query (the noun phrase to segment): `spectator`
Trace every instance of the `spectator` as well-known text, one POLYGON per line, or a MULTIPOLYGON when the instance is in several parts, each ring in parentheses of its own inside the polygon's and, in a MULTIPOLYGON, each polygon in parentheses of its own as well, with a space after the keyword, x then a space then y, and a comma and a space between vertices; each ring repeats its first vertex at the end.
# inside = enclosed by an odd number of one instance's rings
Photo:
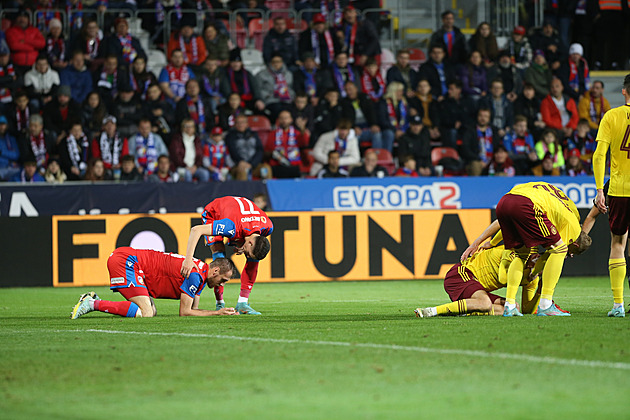
POLYGON ((203 65, 199 79, 200 84, 202 88, 202 96, 208 99, 211 110, 213 114, 217 115, 219 105, 223 104, 227 98, 223 96, 223 92, 227 89, 227 80, 223 71, 218 65, 219 63, 217 59, 207 58, 203 65))
POLYGON ((256 75, 256 78, 259 89, 260 98, 264 103, 266 108, 265 113, 272 122, 276 120, 280 111, 284 110, 288 110, 295 94, 292 88, 293 84, 293 75, 285 65, 282 56, 276 53, 270 60, 269 64, 266 68, 256 75))
POLYGON ((285 65, 292 71, 296 69, 296 63, 299 59, 296 39, 287 28, 286 18, 278 16, 273 19, 273 26, 264 37, 263 44, 263 59, 268 66, 275 55, 280 55, 285 65))
POLYGON ((319 12, 313 17, 313 21, 310 28, 300 33, 298 43, 299 51, 303 54, 312 54, 316 65, 320 69, 328 68, 332 63, 337 53, 341 51, 340 38, 332 36, 327 24, 325 16, 319 12))
POLYGON ((582 160, 586 166, 586 169, 590 172, 592 172, 592 156, 596 148, 597 144, 593 135, 590 129, 588 120, 582 119, 578 122, 577 128, 573 135, 566 140, 566 149, 569 153, 576 149, 580 152, 580 160, 582 160))
POLYGON ((304 132, 308 132, 309 137, 313 131, 314 119, 314 107, 309 103, 308 98, 305 93, 301 93, 297 92, 295 99, 290 108, 292 117, 295 122, 296 127, 304 132))
POLYGON ((272 153, 269 163, 272 169, 273 178, 299 178, 301 174, 300 170, 301 158, 301 149, 309 144, 309 136, 294 126, 291 114, 288 110, 280 111, 276 124, 276 128, 271 134, 267 146, 268 152, 272 153))
POLYGON ((550 84, 553 77, 551 70, 548 66, 543 51, 541 50, 536 50, 533 63, 529 66, 525 72, 524 80, 534 87, 536 95, 539 99, 546 97, 549 93, 550 84))
POLYGON ((142 105, 133 88, 130 84, 124 83, 119 86, 119 93, 113 105, 113 115, 116 116, 118 129, 122 135, 129 138, 137 129, 138 124, 142 116, 141 110, 142 105))
POLYGON ((506 51, 502 51, 499 56, 499 60, 498 64, 491 66, 487 71, 487 80, 491 81, 499 79, 503 82, 504 90, 509 101, 513 102, 521 92, 523 83, 522 72, 512 63, 508 54, 506 51))
POLYGON ((442 27, 431 35, 429 49, 436 45, 442 45, 447 56, 446 57, 445 61, 454 66, 464 63, 468 55, 466 39, 459 28, 454 25, 455 21, 453 12, 449 11, 446 11, 441 14, 442 22, 442 27))
POLYGON ((0 45, 0 109, 8 104, 12 102, 12 92, 16 86, 17 76, 13 65, 10 60, 10 55, 7 47, 0 45))
POLYGON ((533 137, 528 131, 526 118, 522 116, 516 116, 513 130, 505 135, 503 139, 503 143, 513 163, 518 175, 524 175, 529 173, 531 168, 538 163, 538 157, 536 151, 533 137))
POLYGON ((522 94, 517 99, 514 103, 514 111, 515 115, 521 115, 526 117, 527 119, 528 130, 534 134, 545 128, 545 124, 542 120, 540 112, 540 100, 535 95, 535 89, 533 85, 527 82, 524 85, 522 94))
POLYGON ((431 93, 431 87, 427 79, 420 79, 417 85, 415 96, 408 101, 412 112, 421 117, 423 126, 428 129, 430 135, 431 141, 438 141, 441 135, 439 130, 440 122, 439 118, 440 110, 439 103, 434 98, 431 93))
POLYGON ((114 24, 115 33, 112 34, 106 39, 105 54, 110 55, 117 55, 119 62, 124 63, 129 66, 131 65, 137 56, 146 56, 145 52, 137 38, 132 36, 129 32, 129 26, 127 20, 123 17, 119 17, 115 19, 114 24))
POLYGON ((69 180, 79 180, 83 178, 87 169, 87 163, 90 156, 89 151, 90 142, 84 132, 80 123, 76 122, 70 126, 68 135, 64 137, 58 145, 59 158, 62 169, 67 176, 69 180))
POLYGON ((194 69, 201 66, 207 57, 208 54, 206 48, 205 43, 202 38, 194 33, 194 22, 190 22, 187 17, 181 20, 182 22, 180 30, 171 34, 168 44, 168 55, 171 56, 173 51, 177 49, 182 52, 184 64, 194 69))
POLYGON ((348 5, 350 1, 348 0, 312 0, 312 7, 320 9, 321 13, 325 20, 332 20, 333 25, 338 26, 342 23, 343 15, 343 11, 348 5))
POLYGON ((599 0, 599 7, 596 20, 592 16, 588 16, 589 20, 594 23, 594 57, 596 69, 611 70, 616 70, 624 68, 627 55, 627 42, 625 33, 620 30, 625 29, 627 17, 627 10, 624 6, 623 1, 605 1, 599 0))
MULTIPOLYGON (((409 50, 404 49, 397 51, 396 58, 396 63, 388 69, 386 77, 387 85, 394 81, 400 82, 404 84, 406 95, 410 98, 413 94, 413 89, 417 86, 418 78, 418 74, 409 64, 410 57, 409 50)), ((378 73, 380 76, 380 68, 378 73)))
POLYGON ((12 178, 12 177, 20 172, 20 167, 19 163, 20 155, 20 150, 16 138, 8 131, 8 121, 5 115, 0 115, 0 180, 5 181, 12 178))
POLYGON ((194 180, 201 182, 208 182, 210 178, 210 171, 203 166, 203 146, 200 138, 196 133, 196 129, 197 125, 193 119, 189 118, 185 118, 181 123, 181 133, 174 134, 169 149, 169 154, 171 161, 171 170, 176 171, 185 182, 191 182, 194 180))
POLYGON ((532 61, 532 54, 533 56, 532 48, 528 39, 526 36, 526 29, 522 26, 516 26, 513 31, 511 37, 508 41, 506 49, 508 52, 512 63, 523 73, 529 66, 532 61))
POLYGON ((163 182, 166 183, 175 183, 179 181, 179 177, 178 173, 170 170, 171 166, 171 163, 168 155, 159 155, 157 163, 157 169, 155 172, 148 176, 147 180, 148 182, 159 183, 163 182))
POLYGON ((159 135, 152 133, 150 120, 146 119, 141 119, 138 125, 138 133, 129 139, 129 150, 135 157, 135 163, 141 173, 147 176, 155 172, 157 168, 157 158, 161 155, 168 155, 168 151, 162 139, 159 135))
POLYGON ((340 155, 339 151, 335 150, 329 150, 327 157, 327 163, 318 171, 316 176, 320 179, 327 178, 344 178, 349 176, 348 171, 344 168, 340 166, 340 155))
POLYGON ((229 84, 229 90, 224 92, 224 96, 228 96, 231 92, 238 92, 241 98, 241 106, 251 111, 263 111, 265 107, 265 103, 260 98, 256 81, 253 75, 243 67, 243 64, 239 49, 235 49, 230 52, 230 62, 227 68, 227 77, 229 84))
POLYGON ((30 117, 28 129, 21 141, 21 148, 20 153, 25 162, 31 160, 36 163, 38 171, 43 174, 47 165, 48 157, 56 152, 56 143, 55 139, 51 134, 44 130, 44 123, 42 118, 39 114, 35 114, 30 117))
POLYGON ((67 180, 67 176, 61 168, 59 163, 59 159, 55 156, 50 158, 44 176, 45 181, 50 184, 59 184, 63 183, 67 180))
POLYGON ((377 153, 373 150, 367 149, 364 155, 363 161, 363 165, 354 167, 350 173, 350 177, 374 177, 381 178, 385 177, 389 175, 386 169, 378 164, 378 158, 377 153))
POLYGON ((435 45, 430 48, 429 60, 420 66, 418 76, 419 79, 425 79, 430 83, 432 97, 439 102, 443 100, 447 94, 448 90, 448 83, 454 79, 454 71, 451 65, 443 61, 445 56, 444 47, 441 45, 435 45))
POLYGON ((253 201, 255 205, 259 208, 264 211, 269 211, 271 210, 268 205, 268 199, 266 195, 262 193, 256 193, 258 194, 254 194, 253 201))
POLYGON ((170 58, 170 63, 162 69, 158 78, 160 87, 170 104, 174 107, 181 99, 185 94, 185 86, 188 80, 196 78, 194 74, 184 63, 184 59, 182 51, 178 49, 174 49, 171 53, 170 58))
POLYGON ((495 61, 498 60, 499 52, 496 38, 489 23, 487 22, 481 22, 478 26, 475 32, 468 42, 469 47, 469 51, 477 51, 481 54, 483 63, 488 67, 495 61))
POLYGON ((321 92, 321 88, 324 84, 323 77, 325 77, 323 72, 318 69, 312 54, 310 53, 303 54, 302 64, 298 69, 293 72, 293 86, 296 93, 304 92, 310 99, 314 106, 316 106, 318 101, 318 97, 321 92))
POLYGON ((504 176, 511 177, 515 176, 516 172, 511 160, 506 149, 503 145, 498 145, 494 152, 492 161, 488 165, 483 171, 482 175, 489 176, 504 176))
POLYGON ((553 157, 551 153, 546 153, 542 159, 541 163, 536 166, 532 168, 532 174, 535 176, 557 176, 561 175, 561 171, 559 167, 554 166, 554 161, 553 157))
POLYGON ((6 111, 5 113, 8 118, 9 124, 9 131, 16 137, 26 132, 29 124, 30 116, 38 113, 36 108, 30 104, 26 91, 20 90, 15 93, 14 100, 6 107, 6 111))
POLYGON ((152 84, 148 86, 147 93, 147 97, 142 106, 142 115, 150 120, 152 125, 152 131, 156 132, 165 138, 170 138, 171 128, 174 124, 174 115, 172 107, 165 99, 159 84, 152 84))
POLYGON ((583 46, 574 42, 569 49, 569 58, 562 61, 558 73, 559 77, 563 84, 565 93, 570 97, 576 101, 590 89, 590 76, 588 63, 583 57, 583 46))
POLYGON ((88 163, 88 167, 86 171, 85 180, 95 182, 102 181, 111 180, 110 176, 105 170, 104 164, 102 160, 98 158, 92 158, 88 163))
POLYGON ((553 24, 549 21, 545 21, 543 25, 542 29, 536 32, 532 38, 532 45, 534 49, 540 49, 544 51, 547 60, 553 72, 556 72, 559 68, 563 60, 566 59, 566 45, 562 43, 557 31, 554 29, 553 24))
POLYGON ((575 148, 568 152, 568 159, 566 165, 566 174, 569 176, 582 176, 589 175, 585 169, 580 153, 579 149, 575 148))
POLYGON ((491 115, 490 109, 486 108, 480 108, 477 112, 477 118, 476 125, 464 131, 460 155, 464 162, 466 171, 469 176, 479 176, 490 162, 494 154, 494 151, 497 145, 501 144, 502 139, 498 134, 496 129, 490 125, 491 115))
POLYGON ((45 39, 46 45, 45 49, 46 53, 46 56, 54 69, 58 71, 62 70, 68 65, 67 60, 68 54, 67 41, 64 39, 62 31, 62 24, 60 20, 56 18, 52 18, 49 23, 49 32, 45 39))
POLYGON ((360 92, 355 84, 351 82, 347 82, 345 86, 347 96, 341 100, 341 105, 344 110, 343 115, 348 116, 352 123, 360 145, 369 145, 366 147, 379 148, 384 148, 383 140, 378 117, 375 107, 379 105, 371 101, 365 93, 360 92))
POLYGON ((578 109, 579 117, 582 119, 586 119, 591 129, 595 130, 599 128, 599 124, 605 113, 612 108, 611 107, 609 101, 603 96, 604 84, 602 81, 597 80, 592 83, 590 90, 585 92, 583 97, 579 101, 578 109))
POLYGON ((411 117, 408 130, 398 140, 398 150, 399 162, 402 162, 406 156, 412 156, 418 165, 418 172, 420 176, 430 176, 434 173, 431 158, 431 150, 429 130, 423 124, 422 118, 418 115, 411 117))
POLYGON ((345 97, 345 93, 344 86, 347 81, 351 81, 354 83, 359 83, 359 77, 358 73, 348 60, 348 56, 345 52, 341 52, 336 55, 335 60, 331 67, 329 69, 329 73, 327 81, 325 82, 326 86, 335 88, 339 93, 340 91, 342 97, 345 97))
POLYGON ((38 29, 30 24, 28 11, 21 9, 18 13, 12 26, 6 30, 5 34, 7 43, 11 51, 12 60, 16 68, 18 74, 23 74, 31 68, 40 52, 46 45, 44 37, 38 29))
POLYGON ((404 84, 397 82, 392 82, 387 87, 387 92, 383 101, 380 102, 378 110, 383 130, 382 135, 382 147, 391 153, 394 141, 400 138, 408 128, 410 115, 409 107, 405 97, 404 84))
POLYGON ((117 98, 119 90, 120 84, 129 84, 130 78, 126 68, 122 66, 119 66, 118 58, 114 55, 108 55, 105 59, 103 65, 93 74, 92 78, 95 82, 95 87, 99 92, 109 108, 111 108, 115 99, 117 98))
POLYGON ((219 125, 223 130, 227 131, 235 125, 235 120, 237 116, 241 114, 245 114, 245 109, 241 105, 242 102, 239 93, 235 92, 229 94, 227 101, 222 105, 218 108, 219 118, 219 125))
POLYGON ((474 105, 466 98, 462 96, 462 84, 458 79, 449 83, 448 98, 442 101, 440 105, 440 129, 442 142, 440 146, 457 148, 457 141, 461 136, 462 132, 473 124, 474 118, 474 105))
POLYGON ((482 97, 486 96, 488 89, 486 73, 486 69, 484 65, 483 67, 481 54, 477 51, 473 51, 471 54, 468 62, 460 67, 459 76, 463 86, 463 93, 468 96, 476 103, 482 97))
POLYGON ((576 128, 579 117, 578 111, 574 100, 568 96, 563 94, 563 87, 562 83, 559 79, 555 78, 551 81, 550 94, 542 100, 540 110, 543 120, 547 127, 563 131, 564 136, 570 136, 576 128))
POLYGON ((44 122, 46 127, 56 139, 57 143, 68 134, 69 130, 74 123, 81 123, 81 115, 82 117, 81 105, 71 97, 71 88, 66 85, 61 85, 57 91, 57 96, 44 107, 44 122))
POLYGON ((103 130, 98 137, 93 138, 91 150, 93 158, 98 158, 103 161, 105 169, 116 171, 120 170, 121 166, 121 160, 122 156, 128 155, 130 151, 127 138, 121 136, 117 129, 117 121, 114 116, 108 115, 103 119, 102 124, 103 130))
POLYGON ((400 162, 400 166, 394 174, 394 176, 401 177, 420 177, 416 169, 416 162, 413 156, 407 155, 402 158, 400 162))
POLYGON ((346 119, 341 119, 338 123, 336 129, 322 134, 316 143, 313 149, 313 156, 316 160, 311 167, 311 176, 319 176, 320 171, 327 162, 330 166, 329 155, 330 150, 339 152, 339 159, 337 164, 345 168, 351 167, 360 163, 360 156, 358 140, 352 127, 352 122, 346 119))
POLYGON ((564 166, 565 164, 563 151, 556 131, 551 129, 546 129, 542 135, 542 139, 536 142, 535 149, 538 157, 541 161, 549 153, 553 161, 553 167, 557 168, 561 171, 564 170, 564 166))
POLYGON ((226 181, 230 170, 233 165, 223 137, 223 129, 219 126, 215 126, 212 130, 208 141, 203 144, 203 166, 210 171, 210 175, 213 181, 226 181))
MULTIPOLYGON (((361 90, 375 103, 379 102, 385 93, 386 85, 381 75, 380 69, 375 59, 369 59, 367 60, 361 76, 361 90)), ((403 82, 399 82, 402 83, 405 89, 405 95, 407 92, 407 85, 403 82)), ((388 84, 391 83, 388 79, 388 84)))
POLYGON ((339 101, 339 93, 335 88, 330 88, 325 94, 323 99, 319 103, 315 111, 315 115, 313 135, 311 137, 311 146, 315 144, 316 141, 322 133, 331 132, 336 128, 343 115, 343 108, 339 101))
MULTIPOLYGON (((595 62, 595 55, 593 51, 594 46, 597 51, 601 50, 595 45, 604 45, 608 42, 599 40, 596 38, 601 36, 601 31, 595 32, 594 28, 602 23, 601 14, 599 19, 594 18, 599 14, 599 0, 587 0, 585 1, 579 0, 574 9, 575 13, 573 19, 573 41, 579 43, 585 47, 585 57, 589 57, 590 62, 595 62), (595 44, 598 40, 599 42, 595 44)), ((601 69, 601 61, 596 69, 601 69)), ((613 31, 615 26, 610 27, 613 31)))
POLYGON ((29 183, 42 182, 46 182, 42 175, 38 171, 36 162, 30 159, 29 159, 24 162, 24 168, 19 172, 14 175, 10 178, 10 182, 29 183))
POLYGON ((504 93, 503 82, 499 79, 492 81, 490 88, 490 95, 486 96, 480 103, 480 106, 487 107, 492 111, 491 124, 498 129, 499 136, 503 137, 514 123, 514 117, 513 106, 504 93))
POLYGON ((231 174, 234 179, 244 181, 256 177, 267 179, 271 177, 271 171, 268 164, 262 164, 263 154, 263 146, 261 141, 256 132, 249 128, 247 117, 240 113, 236 118, 234 127, 228 131, 225 140, 231 158, 235 165, 232 167, 231 174))
MULTIPOLYGON (((130 155, 124 155, 121 159, 120 178, 118 179, 122 182, 141 182, 145 179, 140 173, 135 165, 134 157, 130 155)), ((159 160, 158 158, 158 169, 159 167, 159 160)))
POLYGON ((153 72, 147 71, 146 64, 146 58, 143 56, 138 56, 133 62, 129 76, 130 83, 137 95, 144 101, 146 98, 148 87, 152 84, 157 83, 157 79, 153 72))
POLYGON ((217 60, 222 67, 227 65, 229 61, 230 47, 231 42, 228 36, 220 31, 217 26, 216 22, 210 22, 205 28, 203 34, 203 38, 208 55, 208 59, 217 60))
POLYGON ((36 61, 32 69, 27 72, 24 77, 24 85, 31 101, 35 105, 38 110, 43 108, 46 104, 52 100, 56 90, 60 84, 59 74, 55 70, 51 69, 45 56, 39 56, 36 61))
MULTIPOLYGON (((193 78, 186 83, 186 94, 183 99, 178 102, 175 113, 175 120, 176 124, 182 126, 185 119, 192 119, 196 127, 196 132, 203 136, 210 131, 214 123, 214 116, 210 105, 206 99, 202 98, 198 81, 193 78)), ((177 159, 171 154, 170 158, 174 161, 177 159)))
POLYGON ((338 38, 343 47, 341 49, 347 53, 348 62, 355 64, 360 67, 364 66, 367 58, 374 58, 381 54, 381 50, 380 43, 377 31, 369 20, 358 21, 356 9, 351 4, 343 9, 343 19, 336 32, 338 38))
POLYGON ((101 64, 105 54, 105 49, 103 39, 103 34, 95 20, 89 20, 81 29, 80 33, 72 40, 70 51, 81 51, 84 55, 85 60, 93 71, 101 64))
POLYGON ((70 86, 73 94, 72 98, 78 103, 82 103, 89 92, 91 92, 93 88, 93 81, 90 73, 85 65, 84 54, 80 51, 75 51, 72 55, 69 65, 60 72, 60 84, 70 86))

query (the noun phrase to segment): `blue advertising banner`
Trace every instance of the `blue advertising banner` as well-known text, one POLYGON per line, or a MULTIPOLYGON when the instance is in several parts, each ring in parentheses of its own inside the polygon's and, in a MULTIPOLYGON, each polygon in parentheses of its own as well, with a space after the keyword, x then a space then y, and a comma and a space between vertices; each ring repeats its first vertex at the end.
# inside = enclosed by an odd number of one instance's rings
POLYGON ((364 178, 273 180, 267 181, 267 188, 272 208, 277 211, 338 210, 344 211, 356 210, 477 209, 485 209, 494 208, 501 197, 517 184, 536 181, 550 182, 565 192, 576 204, 578 208, 590 208, 596 195, 596 189, 593 177, 461 177, 445 178, 364 178))

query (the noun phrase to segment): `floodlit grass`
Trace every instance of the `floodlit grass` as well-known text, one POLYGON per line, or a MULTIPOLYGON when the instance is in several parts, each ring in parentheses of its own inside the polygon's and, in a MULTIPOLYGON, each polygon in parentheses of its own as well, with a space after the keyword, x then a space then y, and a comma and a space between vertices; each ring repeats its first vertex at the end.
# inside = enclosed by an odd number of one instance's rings
MULTIPOLYGON (((69 319, 70 310, 84 289, 0 289, 0 417, 4 419, 108 419, 129 418, 172 419, 194 418, 305 419, 342 419, 429 418, 436 415, 470 419, 496 417, 505 418, 606 419, 628 417, 630 384, 630 319, 610 319, 605 316, 613 302, 607 278, 563 278, 556 291, 556 301, 574 315, 569 318, 542 318, 462 317, 415 319, 413 308, 434 305, 448 301, 440 281, 256 284, 250 304, 264 315, 199 318, 179 318, 177 301, 157 300, 158 317, 151 319, 127 319, 95 312, 74 321, 69 319)), ((235 305, 239 285, 226 286, 228 304, 235 305)), ((119 300, 123 297, 103 288, 94 289, 102 298, 119 300)), ((201 308, 214 307, 212 292, 204 291, 201 308)))

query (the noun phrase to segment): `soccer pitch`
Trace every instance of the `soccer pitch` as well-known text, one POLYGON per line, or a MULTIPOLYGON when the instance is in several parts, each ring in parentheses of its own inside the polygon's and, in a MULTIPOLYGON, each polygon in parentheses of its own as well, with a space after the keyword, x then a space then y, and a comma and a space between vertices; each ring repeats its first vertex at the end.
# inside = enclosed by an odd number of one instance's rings
MULTIPOLYGON (((173 419, 196 418, 299 419, 373 419, 444 416, 471 419, 495 417, 510 419, 593 419, 628 418, 630 383, 630 319, 614 319, 604 316, 613 304, 608 278, 564 278, 559 282, 555 297, 560 306, 572 312, 573 317, 459 317, 416 319, 412 309, 447 302, 441 281, 404 281, 256 284, 250 303, 264 315, 199 318, 178 318, 178 301, 156 300, 158 317, 150 319, 130 319, 93 312, 75 321, 69 319, 70 310, 84 289, 66 288, 0 289, 0 416, 4 419, 173 419)), ((229 284, 224 295, 229 306, 235 305, 239 284, 229 284)), ((212 292, 204 291, 200 307, 214 308, 212 292)), ((122 300, 103 287, 94 289, 104 299, 122 300)))

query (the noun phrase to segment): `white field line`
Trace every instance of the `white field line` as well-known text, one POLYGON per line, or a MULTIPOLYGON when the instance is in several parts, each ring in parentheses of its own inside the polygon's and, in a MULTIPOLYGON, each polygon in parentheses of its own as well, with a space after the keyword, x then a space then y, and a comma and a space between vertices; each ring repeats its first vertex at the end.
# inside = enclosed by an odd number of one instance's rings
POLYGON ((420 353, 474 357, 505 360, 513 360, 554 365, 630 370, 630 363, 558 358, 554 357, 543 357, 530 355, 458 349, 441 349, 425 347, 396 345, 372 343, 360 343, 328 341, 285 339, 258 337, 248 337, 214 334, 204 334, 155 332, 90 329, 84 330, 77 329, 73 330, 57 330, 57 332, 90 332, 95 333, 152 336, 170 336, 196 338, 203 338, 244 341, 304 345, 308 345, 375 349, 416 352, 420 353))

